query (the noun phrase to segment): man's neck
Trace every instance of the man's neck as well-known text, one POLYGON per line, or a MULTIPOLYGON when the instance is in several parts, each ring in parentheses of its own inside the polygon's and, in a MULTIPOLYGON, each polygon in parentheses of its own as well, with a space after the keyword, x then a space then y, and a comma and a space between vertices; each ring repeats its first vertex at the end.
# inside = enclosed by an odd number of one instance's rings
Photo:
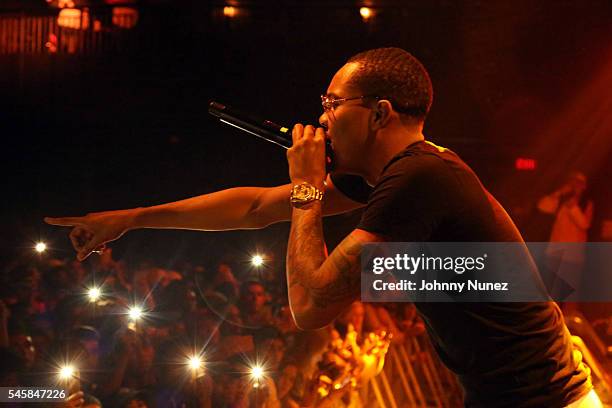
POLYGON ((371 157, 368 161, 369 167, 365 170, 365 174, 362 175, 369 185, 374 186, 382 173, 384 168, 389 162, 394 157, 411 144, 424 140, 424 137, 421 131, 423 127, 419 127, 402 129, 404 131, 395 131, 387 132, 380 137, 380 145, 376 146, 371 157))

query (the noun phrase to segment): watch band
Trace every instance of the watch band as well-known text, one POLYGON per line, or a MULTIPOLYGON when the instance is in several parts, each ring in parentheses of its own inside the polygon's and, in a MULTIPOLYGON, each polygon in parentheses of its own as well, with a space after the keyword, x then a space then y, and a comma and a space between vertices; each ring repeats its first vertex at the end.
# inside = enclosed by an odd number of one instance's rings
POLYGON ((292 188, 290 196, 290 201, 292 205, 297 208, 301 208, 315 201, 322 201, 324 194, 324 192, 307 182, 303 182, 295 185, 292 188))

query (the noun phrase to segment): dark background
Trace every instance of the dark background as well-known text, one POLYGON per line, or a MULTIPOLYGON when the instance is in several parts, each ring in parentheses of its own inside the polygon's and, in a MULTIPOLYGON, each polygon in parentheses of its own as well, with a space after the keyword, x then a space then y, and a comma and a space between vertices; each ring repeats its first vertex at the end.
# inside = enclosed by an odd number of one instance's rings
MULTIPOLYGON (((0 130, 2 137, 3 182, 1 252, 9 256, 32 256, 31 246, 40 238, 48 241, 55 256, 72 256, 66 230, 42 224, 42 216, 81 215, 87 212, 158 204, 239 185, 270 186, 288 182, 284 150, 216 122, 207 113, 207 102, 214 99, 248 110, 290 127, 295 121, 314 123, 320 112, 319 95, 324 92, 333 73, 354 53, 373 47, 398 46, 410 51, 430 70, 436 98, 424 132, 430 140, 459 152, 516 220, 529 240, 547 239, 532 208, 538 197, 560 186, 568 172, 578 168, 590 177, 590 196, 595 200, 596 220, 591 236, 600 240, 601 220, 612 217, 610 199, 612 123, 612 1, 374 1, 376 16, 366 23, 359 17, 360 2, 345 1, 311 2, 285 1, 240 2, 237 17, 225 18, 221 1, 159 1, 134 3, 140 14, 135 28, 110 31, 108 46, 72 53, 24 52, 0 54, 0 130), (534 171, 517 171, 513 165, 517 157, 535 158, 538 166, 534 171)), ((112 245, 118 257, 129 261, 150 260, 170 269, 182 261, 213 262, 222 256, 242 261, 257 247, 282 259, 289 229, 286 223, 260 231, 209 233, 177 231, 136 231, 112 245)), ((0 2, 0 17, 57 15, 59 10, 41 0, 0 2)), ((359 218, 356 213, 329 220, 325 230, 331 246, 338 242, 359 218)), ((89 14, 104 21, 112 6, 101 2, 77 3, 77 7, 89 6, 89 14)))

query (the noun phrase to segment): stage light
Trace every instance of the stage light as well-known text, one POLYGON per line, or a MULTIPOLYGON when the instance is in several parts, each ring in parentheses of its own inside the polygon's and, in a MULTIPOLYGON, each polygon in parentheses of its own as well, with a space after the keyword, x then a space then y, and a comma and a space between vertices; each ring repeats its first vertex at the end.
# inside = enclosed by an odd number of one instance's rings
POLYGON ((87 293, 90 302, 95 302, 100 298, 101 294, 101 290, 97 287, 93 287, 89 289, 87 293))
POLYGON ((254 255, 251 260, 252 265, 256 267, 259 267, 263 265, 264 263, 264 258, 260 255, 254 255))
POLYGON ((36 242, 35 249, 37 253, 41 254, 46 251, 47 247, 47 245, 43 242, 38 242, 37 244, 36 242))
POLYGON ((232 18, 236 16, 238 12, 237 8, 232 6, 225 6, 223 9, 223 14, 225 17, 232 18))
POLYGON ((361 16, 364 21, 366 21, 373 17, 374 15, 374 10, 368 7, 361 7, 359 11, 361 16))
MULTIPOLYGON (((73 8, 75 5, 73 0, 58 0, 58 8, 73 8)), ((53 1, 51 0, 47 0, 48 3, 50 3, 53 1)))
POLYGON ((61 367, 58 373, 60 380, 65 381, 69 380, 74 376, 75 372, 75 371, 74 367, 70 365, 66 365, 61 367))
POLYGON ((138 10, 128 7, 113 7, 112 12, 112 22, 115 26, 126 29, 130 29, 136 26, 139 18, 138 10))
POLYGON ((86 30, 89 25, 89 14, 87 9, 82 10, 73 8, 64 8, 60 10, 57 20, 58 26, 67 28, 76 29, 81 29, 86 30))

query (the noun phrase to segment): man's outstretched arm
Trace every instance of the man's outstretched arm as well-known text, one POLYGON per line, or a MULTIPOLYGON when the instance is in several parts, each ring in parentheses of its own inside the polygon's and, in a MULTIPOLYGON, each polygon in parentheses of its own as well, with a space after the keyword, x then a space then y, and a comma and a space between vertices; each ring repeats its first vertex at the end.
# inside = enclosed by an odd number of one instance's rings
MULTIPOLYGON (((258 187, 241 187, 228 189, 183 200, 151 207, 93 213, 82 217, 44 218, 48 224, 74 227, 70 235, 79 260, 85 259, 92 251, 106 243, 117 239, 129 230, 144 228, 204 230, 208 231, 242 229, 259 229, 274 223, 290 220, 291 208, 289 201, 291 184, 268 188, 258 187)), ((338 191, 328 176, 328 189, 323 207, 324 215, 332 215, 352 210, 363 205, 351 200, 338 191)))

